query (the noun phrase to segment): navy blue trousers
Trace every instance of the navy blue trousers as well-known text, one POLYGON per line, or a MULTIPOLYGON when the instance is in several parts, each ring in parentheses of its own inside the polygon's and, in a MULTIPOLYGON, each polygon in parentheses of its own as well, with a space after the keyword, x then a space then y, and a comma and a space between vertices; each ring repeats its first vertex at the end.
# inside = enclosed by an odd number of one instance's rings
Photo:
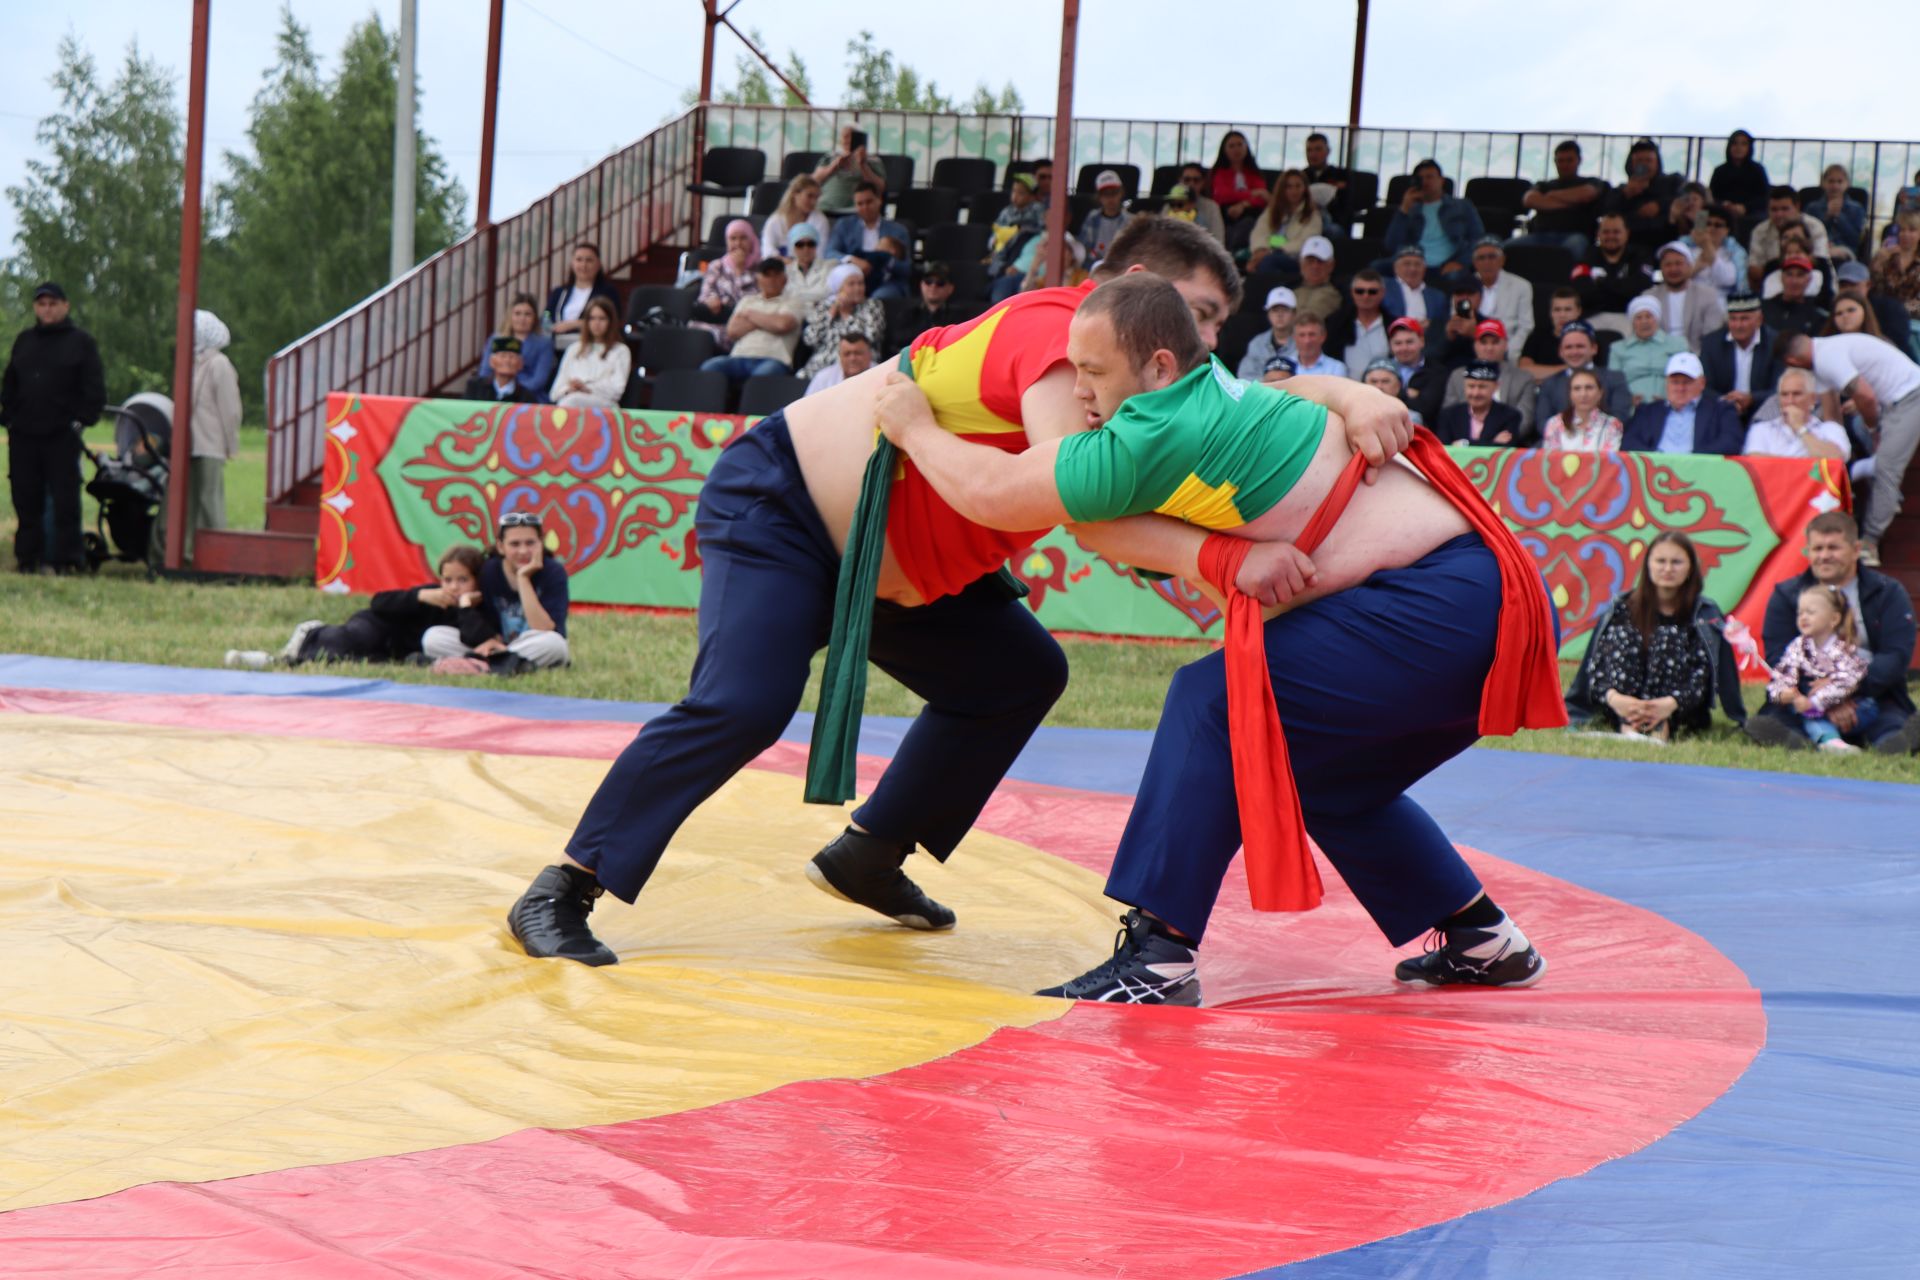
MULTIPOLYGON (((1431 817, 1404 793, 1410 785, 1478 740, 1479 698, 1493 655, 1501 589, 1497 562, 1476 534, 1453 539, 1411 566, 1374 574, 1361 584, 1270 620, 1264 630, 1268 665, 1307 830, 1392 944, 1402 946, 1465 905, 1480 892, 1481 884, 1431 817)), ((1176 672, 1150 751, 1149 762, 1106 887, 1110 897, 1148 910, 1196 939, 1202 937, 1225 874, 1241 843, 1228 733, 1224 654, 1217 652, 1176 672)))
MULTIPOLYGON (((615 761, 582 817, 566 851, 615 895, 631 903, 643 888, 674 834, 694 809, 781 735, 802 700, 813 656, 828 640, 840 558, 806 491, 782 414, 763 420, 721 455, 702 489, 695 521, 704 577, 698 616, 698 651, 686 697, 643 729, 615 761)), ((854 814, 854 820, 876 835, 925 848, 942 861, 952 852, 1067 683, 1065 656, 1028 607, 991 576, 932 604, 911 608, 876 601, 869 659, 927 702, 871 796, 854 814)))

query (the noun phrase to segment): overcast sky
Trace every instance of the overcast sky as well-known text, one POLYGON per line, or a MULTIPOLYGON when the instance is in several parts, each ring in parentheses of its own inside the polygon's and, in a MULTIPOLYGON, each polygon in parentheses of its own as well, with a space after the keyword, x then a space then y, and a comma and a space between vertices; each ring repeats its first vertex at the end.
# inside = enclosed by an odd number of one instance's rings
MULTIPOLYGON (((1763 136, 1907 139, 1920 132, 1895 73, 1871 74, 1860 52, 1881 38, 1905 49, 1914 33, 1912 0, 1827 4, 1814 18, 1804 5, 1758 0, 1718 14, 1691 6, 1695 35, 1671 31, 1672 0, 1614 0, 1590 7, 1465 0, 1375 0, 1363 123, 1424 128, 1721 134, 1740 126, 1763 136), (1823 74, 1816 30, 1852 32, 1831 42, 1835 72, 1823 74)), ((1346 117, 1353 19, 1352 2, 1169 5, 1163 0, 1083 0, 1075 111, 1084 116, 1261 123, 1338 122, 1346 117)), ((552 0, 507 0, 494 214, 509 214, 680 110, 680 92, 697 84, 701 43, 701 0, 658 0, 589 6, 552 0)), ((972 0, 936 31, 926 3, 852 5, 841 0, 741 0, 732 17, 743 29, 758 28, 778 61, 792 48, 808 63, 819 100, 836 103, 846 82, 846 39, 862 27, 944 90, 964 98, 979 79, 1014 83, 1032 112, 1051 115, 1058 62, 1058 9, 1028 0, 972 0)), ((76 33, 110 80, 130 41, 177 73, 183 103, 191 8, 186 0, 7 0, 8 75, 0 82, 0 185, 18 184, 39 148, 34 127, 57 106, 49 80, 61 36, 76 33)), ((418 0, 421 119, 471 196, 476 183, 486 28, 484 0, 418 0)), ((218 152, 243 147, 247 108, 272 60, 279 8, 266 0, 214 0, 209 83, 209 181, 223 172, 218 152)), ((330 65, 351 25, 371 11, 395 25, 400 1, 293 0, 291 8, 330 65)), ((720 85, 730 84, 739 43, 722 29, 716 61, 720 85)), ((13 211, 0 205, 0 251, 12 252, 13 211)))

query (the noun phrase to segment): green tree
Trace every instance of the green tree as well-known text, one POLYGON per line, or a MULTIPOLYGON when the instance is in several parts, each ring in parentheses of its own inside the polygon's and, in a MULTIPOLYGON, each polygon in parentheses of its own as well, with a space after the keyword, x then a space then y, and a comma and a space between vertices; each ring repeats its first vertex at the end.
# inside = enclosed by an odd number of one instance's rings
POLYGON ((1016 115, 1024 112, 1024 101, 1009 80, 997 96, 983 81, 977 86, 967 108, 970 113, 978 115, 1016 115))
POLYGON ((72 299, 74 320, 98 339, 112 401, 142 389, 170 391, 180 227, 182 129, 172 73, 130 45, 115 81, 102 88, 91 56, 70 35, 60 42, 58 68, 50 80, 61 96, 60 109, 40 122, 36 136, 49 158, 28 161, 26 181, 5 191, 18 219, 14 255, 5 265, 9 317, 32 322, 28 291, 41 279, 59 280, 72 299))
POLYGON ((1020 97, 1009 82, 997 97, 983 81, 977 86, 971 99, 965 105, 939 90, 937 82, 925 79, 912 67, 897 59, 890 51, 877 48, 872 31, 861 30, 857 39, 848 40, 849 75, 844 107, 855 110, 887 110, 949 113, 966 110, 976 114, 1017 113, 1023 108, 1020 97))
MULTIPOLYGON (((397 41, 373 15, 350 31, 333 76, 323 77, 307 31, 283 8, 276 63, 252 106, 248 154, 226 153, 229 175, 214 190, 213 226, 202 303, 226 319, 235 337, 230 351, 249 402, 261 393, 267 359, 275 350, 361 301, 388 281, 392 209, 392 157, 397 88, 397 41)), ((431 139, 417 136, 415 247, 421 260, 452 242, 462 232, 465 195, 431 139)))
MULTIPOLYGON (((715 101, 744 105, 780 105, 789 107, 802 105, 813 96, 809 71, 797 52, 789 48, 786 63, 781 69, 786 79, 802 92, 798 95, 770 75, 762 62, 750 52, 742 52, 735 58, 735 83, 732 89, 717 92, 715 101)), ((754 46, 764 49, 766 43, 758 28, 749 29, 749 38, 754 46)), ((686 94, 687 105, 694 105, 697 100, 697 90, 686 94)))

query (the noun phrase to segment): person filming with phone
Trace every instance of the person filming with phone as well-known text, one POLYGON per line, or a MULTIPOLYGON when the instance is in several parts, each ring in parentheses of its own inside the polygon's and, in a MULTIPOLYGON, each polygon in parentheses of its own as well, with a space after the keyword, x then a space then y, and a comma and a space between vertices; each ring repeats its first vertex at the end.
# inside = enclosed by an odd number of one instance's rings
POLYGON ((868 155, 868 134, 849 125, 840 127, 836 150, 823 156, 810 176, 821 185, 818 207, 830 213, 847 212, 854 207, 855 186, 862 181, 872 183, 884 192, 886 184, 885 171, 868 155))

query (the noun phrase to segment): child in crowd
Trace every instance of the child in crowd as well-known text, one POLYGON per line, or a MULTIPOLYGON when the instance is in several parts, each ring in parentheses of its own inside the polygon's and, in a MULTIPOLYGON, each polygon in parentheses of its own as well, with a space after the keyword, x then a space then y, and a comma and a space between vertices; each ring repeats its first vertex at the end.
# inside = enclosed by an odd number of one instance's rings
POLYGON ((329 625, 317 619, 300 623, 278 656, 259 650, 228 650, 225 656, 225 666, 262 669, 277 661, 294 666, 316 661, 403 661, 422 653, 423 636, 429 627, 446 626, 456 631, 469 646, 477 648, 500 637, 499 623, 480 590, 483 556, 475 547, 457 546, 445 553, 437 567, 438 581, 421 586, 376 593, 368 608, 360 610, 342 624, 329 625))
MULTIPOLYGON (((1826 715, 1835 706, 1851 696, 1868 669, 1856 647, 1857 634, 1847 596, 1838 587, 1820 583, 1806 588, 1798 597, 1797 620, 1799 636, 1787 646, 1767 693, 1771 700, 1801 712, 1808 736, 1820 749, 1835 752, 1854 752, 1860 749, 1842 740, 1840 731, 1826 715)), ((1853 701, 1861 732, 1866 733, 1877 716, 1877 708, 1871 698, 1853 701)))

